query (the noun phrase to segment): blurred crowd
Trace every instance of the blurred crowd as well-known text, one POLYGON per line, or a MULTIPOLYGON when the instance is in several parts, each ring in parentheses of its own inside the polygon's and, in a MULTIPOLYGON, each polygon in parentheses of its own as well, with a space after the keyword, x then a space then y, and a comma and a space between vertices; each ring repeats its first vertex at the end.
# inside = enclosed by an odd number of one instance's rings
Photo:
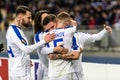
POLYGON ((120 30, 120 0, 0 0, 0 30, 3 31, 7 29, 10 23, 11 23, 15 16, 14 14, 15 10, 18 5, 25 5, 30 7, 33 13, 33 20, 34 18, 34 14, 39 10, 48 10, 52 13, 57 14, 62 11, 68 11, 71 15, 72 18, 76 20, 78 24, 80 29, 86 29, 84 30, 92 29, 90 30, 98 29, 102 28, 100 26, 104 24, 104 23, 111 26, 117 30, 120 30))

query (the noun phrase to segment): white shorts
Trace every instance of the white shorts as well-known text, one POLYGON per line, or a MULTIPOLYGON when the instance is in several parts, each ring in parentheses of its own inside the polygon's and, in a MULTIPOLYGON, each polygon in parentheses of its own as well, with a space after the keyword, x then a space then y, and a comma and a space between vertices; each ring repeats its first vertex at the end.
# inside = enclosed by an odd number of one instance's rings
POLYGON ((48 80, 48 70, 43 64, 39 64, 39 66, 37 70, 37 80, 48 80))
POLYGON ((53 77, 49 77, 49 80, 78 80, 78 79, 75 73, 68 73, 70 74, 66 74, 61 76, 53 77))
POLYGON ((9 76, 9 80, 33 80, 31 76, 9 76))
POLYGON ((75 73, 78 79, 79 80, 85 80, 85 78, 84 74, 80 74, 80 72, 77 72, 75 73))

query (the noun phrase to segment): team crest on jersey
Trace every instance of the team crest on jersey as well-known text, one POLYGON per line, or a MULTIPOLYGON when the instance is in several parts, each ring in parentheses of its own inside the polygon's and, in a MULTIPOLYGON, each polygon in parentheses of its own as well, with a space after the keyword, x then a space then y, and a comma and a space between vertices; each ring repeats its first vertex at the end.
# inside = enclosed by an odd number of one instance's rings
POLYGON ((21 42, 26 45, 27 43, 25 39, 22 39, 21 42))

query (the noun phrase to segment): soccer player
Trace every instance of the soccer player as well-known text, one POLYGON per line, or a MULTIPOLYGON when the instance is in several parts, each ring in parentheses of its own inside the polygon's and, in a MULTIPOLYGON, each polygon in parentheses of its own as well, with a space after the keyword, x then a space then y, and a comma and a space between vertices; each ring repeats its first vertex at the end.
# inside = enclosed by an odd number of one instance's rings
MULTIPOLYGON (((67 28, 66 27, 70 25, 71 21, 70 19, 70 15, 66 12, 62 12, 58 14, 57 19, 57 28, 54 30, 49 32, 49 33, 53 33, 52 32, 56 34, 56 35, 55 39, 47 44, 48 47, 55 47, 60 44, 63 43, 64 43, 63 47, 68 48, 70 53, 72 45, 72 39, 73 35, 76 30, 76 24, 72 22, 71 26, 67 28)), ((59 60, 53 60, 49 59, 48 73, 49 79, 50 80, 62 80, 60 79, 67 80, 73 80, 77 78, 74 72, 75 72, 73 67, 72 65, 72 61, 70 60, 62 60, 60 56, 59 55, 59 60)), ((74 40, 76 45, 76 47, 74 48, 78 48, 76 40, 74 40)), ((79 50, 74 51, 79 54, 80 54, 79 51, 79 50)), ((45 17, 44 21, 46 19, 45 17)), ((79 56, 78 57, 79 59, 79 56)))
POLYGON ((39 42, 35 44, 31 45, 29 45, 27 39, 22 30, 23 27, 28 27, 31 22, 31 11, 28 7, 24 6, 18 6, 16 10, 16 17, 12 24, 9 27, 6 34, 7 46, 9 58, 9 79, 12 80, 32 80, 31 75, 31 71, 30 66, 31 68, 30 61, 30 56, 29 54, 33 51, 40 47, 46 43, 51 42, 49 41, 53 40, 55 35, 53 34, 47 34, 42 41, 39 42))
MULTIPOLYGON (((103 30, 100 32, 96 34, 87 34, 89 33, 85 34, 87 33, 81 33, 83 32, 79 33, 80 32, 76 33, 75 33, 75 37, 78 38, 78 39, 80 43, 80 45, 81 43, 84 48, 84 43, 91 42, 93 42, 99 40, 103 38, 105 34, 112 31, 111 27, 107 26, 104 26, 104 30, 103 30), (77 34, 81 37, 80 38, 77 36, 76 35, 77 34)), ((82 59, 82 55, 81 53, 79 60, 77 61, 73 61, 74 65, 76 69, 77 79, 80 80, 84 80, 84 76, 82 68, 82 64, 81 59, 82 59)), ((72 54, 65 54, 61 56, 62 58, 60 59, 64 59, 71 60, 75 59, 76 54, 70 53, 72 54)), ((57 55, 61 55, 59 54, 55 55, 57 54, 52 55, 54 54, 49 54, 49 58, 53 59, 57 59, 61 58, 57 55)))
MULTIPOLYGON (((78 43, 82 46, 83 49, 84 47, 85 42, 86 43, 90 43, 90 42, 94 43, 94 42, 102 39, 108 32, 112 32, 112 28, 110 26, 104 25, 103 24, 104 28, 104 29, 98 33, 96 34, 92 34, 80 32, 75 33, 74 36, 74 37, 78 38, 78 42, 79 41, 78 43)), ((79 80, 85 80, 85 77, 83 72, 82 61, 82 53, 81 53, 78 61, 77 62, 76 70, 79 80)))
MULTIPOLYGON (((54 29, 54 26, 56 26, 56 16, 52 14, 49 14, 49 16, 50 18, 43 22, 44 17, 48 16, 48 11, 44 10, 39 10, 41 11, 38 11, 35 15, 34 25, 35 23, 34 27, 35 33, 34 39, 35 43, 36 43, 42 40, 43 38, 43 34, 47 32, 45 31, 49 31, 47 30, 50 29, 50 27, 54 29), (51 22, 48 24, 46 23, 51 22)), ((37 80, 48 80, 48 62, 47 55, 50 53, 59 52, 61 50, 63 53, 64 49, 63 48, 58 46, 54 48, 50 48, 44 47, 46 45, 41 46, 41 47, 37 49, 37 51, 39 58, 39 65, 37 71, 37 80), (44 53, 42 52, 40 51, 44 51, 44 53)))
MULTIPOLYGON (((78 43, 80 44, 77 44, 82 46, 82 48, 84 48, 84 44, 87 43, 93 42, 92 43, 96 41, 101 40, 105 35, 106 34, 109 32, 112 32, 112 28, 110 26, 104 25, 104 29, 103 30, 96 34, 92 34, 80 32, 76 32, 74 35, 74 37, 78 39, 78 43)), ((85 80, 85 77, 83 72, 82 61, 82 53, 81 53, 78 60, 73 60, 73 64, 74 64, 77 77, 77 80, 85 80)), ((70 59, 71 61, 72 59, 74 56, 73 55, 63 54, 61 58, 61 59, 68 60, 70 59)), ((49 58, 52 59, 59 59, 59 57, 58 56, 54 54, 50 54, 49 58)))

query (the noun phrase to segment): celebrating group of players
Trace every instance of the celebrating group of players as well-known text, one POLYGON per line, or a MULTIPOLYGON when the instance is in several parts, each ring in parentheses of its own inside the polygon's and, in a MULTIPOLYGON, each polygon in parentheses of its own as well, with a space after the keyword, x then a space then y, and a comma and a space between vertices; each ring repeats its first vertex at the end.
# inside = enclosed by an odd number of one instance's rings
POLYGON ((35 35, 34 36, 34 40, 35 44, 31 45, 29 45, 26 37, 23 31, 22 30, 23 27, 28 27, 32 20, 31 18, 32 16, 31 10, 28 7, 24 6, 18 6, 16 10, 16 17, 12 24, 8 28, 6 36, 8 53, 9 57, 9 80, 32 80, 31 73, 30 54, 32 51, 36 50, 39 57, 39 65, 36 75, 37 73, 37 80, 85 80, 82 67, 82 54, 81 52, 83 51, 84 43, 91 42, 102 39, 105 34, 112 31, 111 27, 104 25, 104 29, 100 32, 96 34, 91 34, 79 32, 76 32, 77 24, 70 16, 70 14, 66 12, 61 12, 56 15, 54 14, 49 13, 49 11, 45 10, 41 10, 37 12, 36 13, 34 19, 34 27, 33 25, 35 35))

